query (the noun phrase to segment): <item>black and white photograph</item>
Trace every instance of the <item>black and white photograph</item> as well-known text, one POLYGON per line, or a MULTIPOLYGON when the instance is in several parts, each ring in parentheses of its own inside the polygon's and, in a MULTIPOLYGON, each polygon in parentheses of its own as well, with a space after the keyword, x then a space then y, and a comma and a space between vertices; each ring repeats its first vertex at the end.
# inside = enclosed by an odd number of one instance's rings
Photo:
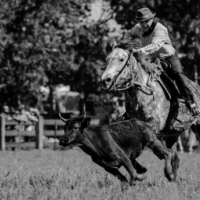
POLYGON ((0 0, 0 200, 200 200, 200 0, 0 0))

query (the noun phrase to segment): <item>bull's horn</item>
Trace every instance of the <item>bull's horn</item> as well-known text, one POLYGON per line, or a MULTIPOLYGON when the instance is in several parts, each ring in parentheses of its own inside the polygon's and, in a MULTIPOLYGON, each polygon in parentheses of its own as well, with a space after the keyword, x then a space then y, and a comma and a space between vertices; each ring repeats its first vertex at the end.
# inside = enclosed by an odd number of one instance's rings
POLYGON ((66 123, 68 120, 68 119, 63 118, 59 112, 59 116, 62 121, 66 123))

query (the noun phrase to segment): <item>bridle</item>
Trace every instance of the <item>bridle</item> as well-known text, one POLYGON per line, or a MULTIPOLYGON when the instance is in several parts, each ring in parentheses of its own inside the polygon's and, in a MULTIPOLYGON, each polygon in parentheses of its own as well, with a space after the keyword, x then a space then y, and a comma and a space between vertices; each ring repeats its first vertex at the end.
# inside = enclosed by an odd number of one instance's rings
POLYGON ((132 66, 128 65, 130 61, 130 58, 132 54, 132 49, 128 51, 128 56, 126 62, 125 61, 124 65, 117 75, 113 78, 113 81, 109 88, 111 90, 117 91, 121 91, 126 90, 135 85, 139 86, 144 93, 148 94, 143 88, 143 87, 149 91, 150 92, 149 95, 152 95, 154 90, 148 86, 147 86, 136 81, 135 80, 135 75, 136 69, 130 69, 131 76, 131 80, 129 84, 128 82, 125 87, 119 88, 116 87, 116 84, 125 68, 130 66, 130 67, 132 66))
MULTIPOLYGON (((110 90, 112 90, 119 91, 129 89, 127 88, 131 87, 131 85, 127 87, 119 89, 118 87, 118 90, 115 86, 116 81, 117 82, 120 77, 121 74, 125 68, 126 66, 127 68, 127 65, 130 59, 130 57, 132 53, 132 51, 128 51, 128 56, 125 63, 124 64, 124 65, 117 75, 113 78, 113 81, 111 85, 110 86, 110 90)), ((134 73, 131 73, 131 77, 132 75, 134 73)), ((133 80, 132 78, 131 80, 133 80)))

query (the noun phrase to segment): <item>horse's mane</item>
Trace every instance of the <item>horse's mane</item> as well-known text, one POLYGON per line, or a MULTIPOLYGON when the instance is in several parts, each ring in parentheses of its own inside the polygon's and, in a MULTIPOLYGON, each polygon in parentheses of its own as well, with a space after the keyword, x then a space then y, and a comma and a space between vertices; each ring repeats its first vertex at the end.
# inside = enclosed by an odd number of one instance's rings
MULTIPOLYGON (((116 47, 121 48, 125 50, 131 51, 131 49, 138 49, 142 47, 142 43, 139 37, 135 35, 126 34, 128 35, 122 40, 118 42, 116 47)), ((143 68, 146 72, 151 73, 153 68, 155 68, 151 66, 154 65, 154 64, 150 62, 151 60, 152 59, 148 56, 140 52, 134 52, 133 55, 137 61, 138 62, 140 63, 143 68)))

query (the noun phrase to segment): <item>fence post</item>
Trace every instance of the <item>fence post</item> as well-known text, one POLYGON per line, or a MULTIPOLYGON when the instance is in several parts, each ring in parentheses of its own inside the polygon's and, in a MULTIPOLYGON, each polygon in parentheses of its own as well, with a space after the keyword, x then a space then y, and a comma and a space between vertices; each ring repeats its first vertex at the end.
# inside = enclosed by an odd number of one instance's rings
POLYGON ((36 148, 42 150, 43 148, 43 140, 44 126, 44 120, 42 116, 40 116, 37 124, 36 135, 36 148))
POLYGON ((58 126, 57 125, 57 119, 54 119, 54 150, 56 150, 56 139, 58 126))
POLYGON ((5 116, 3 113, 1 116, 1 150, 4 151, 5 151, 6 147, 5 136, 5 116))

